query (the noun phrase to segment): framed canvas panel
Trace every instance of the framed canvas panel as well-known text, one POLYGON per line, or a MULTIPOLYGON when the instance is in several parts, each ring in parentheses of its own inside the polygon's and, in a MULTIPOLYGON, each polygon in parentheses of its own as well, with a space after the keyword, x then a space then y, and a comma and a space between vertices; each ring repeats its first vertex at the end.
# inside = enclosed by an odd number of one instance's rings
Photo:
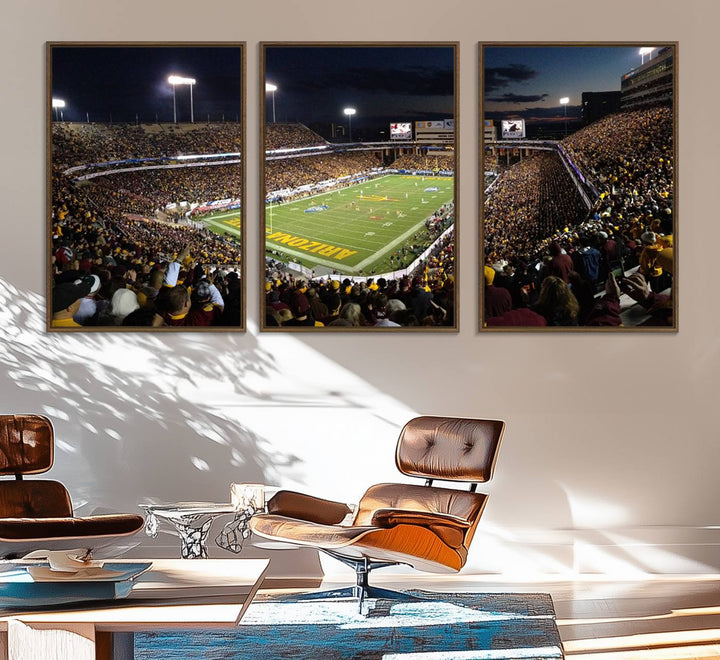
POLYGON ((456 259, 457 175, 457 43, 263 43, 261 87, 263 128, 261 137, 263 214, 261 329, 269 331, 452 331, 457 329, 456 259))
POLYGON ((484 330, 606 331, 677 330, 677 74, 678 70, 677 43, 485 43, 480 46, 481 165, 480 244, 480 327, 484 330))
POLYGON ((125 331, 244 330, 244 100, 245 46, 241 43, 47 43, 47 159, 48 203, 47 236, 47 328, 52 331, 125 331))

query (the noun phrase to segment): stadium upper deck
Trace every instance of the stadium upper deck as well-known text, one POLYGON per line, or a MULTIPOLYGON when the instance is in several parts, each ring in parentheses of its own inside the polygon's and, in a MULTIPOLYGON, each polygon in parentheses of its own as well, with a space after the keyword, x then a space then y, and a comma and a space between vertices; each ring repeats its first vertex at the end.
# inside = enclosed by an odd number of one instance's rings
POLYGON ((242 125, 237 123, 215 124, 105 124, 59 123, 52 123, 53 162, 60 167, 68 167, 133 159, 172 157, 185 154, 205 154, 240 153, 242 149, 242 125))

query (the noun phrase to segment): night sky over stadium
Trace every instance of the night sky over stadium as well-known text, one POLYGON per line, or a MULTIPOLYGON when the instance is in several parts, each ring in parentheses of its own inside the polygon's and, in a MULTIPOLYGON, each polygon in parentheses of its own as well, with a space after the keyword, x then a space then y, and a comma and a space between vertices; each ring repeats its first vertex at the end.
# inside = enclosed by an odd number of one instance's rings
MULTIPOLYGON (((331 123, 346 125, 347 121, 343 108, 354 107, 358 113, 352 118, 353 139, 388 139, 389 123, 395 122, 454 118, 454 51, 452 47, 379 46, 301 47, 267 46, 265 50, 265 81, 278 86, 275 96, 276 121, 303 122, 325 137, 330 137, 331 123)), ((266 121, 272 121, 272 94, 266 93, 266 121)))
POLYGON ((488 46, 483 49, 484 59, 484 118, 493 119, 524 117, 526 124, 560 122, 564 121, 564 107, 558 102, 561 97, 568 97, 567 116, 571 118, 581 118, 581 96, 583 92, 620 91, 621 75, 642 64, 638 46, 604 46, 594 47, 576 46, 548 47, 488 46))
MULTIPOLYGON (((173 122, 173 88, 167 81, 169 74, 196 79, 193 91, 195 122, 207 121, 209 113, 211 121, 236 121, 241 115, 242 71, 242 55, 239 47, 126 47, 55 46, 52 50, 52 96, 67 102, 62 114, 66 121, 93 121, 136 122, 136 117, 142 122, 173 122)), ((190 93, 188 85, 177 85, 176 90, 177 119, 180 123, 190 121, 190 93)))

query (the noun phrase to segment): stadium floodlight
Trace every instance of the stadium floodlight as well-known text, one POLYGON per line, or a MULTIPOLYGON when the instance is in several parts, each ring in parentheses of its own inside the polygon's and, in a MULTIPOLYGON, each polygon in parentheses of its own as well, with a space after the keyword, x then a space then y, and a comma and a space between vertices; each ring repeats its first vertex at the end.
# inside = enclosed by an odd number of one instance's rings
POLYGON ((644 63, 644 59, 646 55, 651 55, 652 53, 656 48, 657 47, 641 47, 638 54, 641 56, 641 63, 645 64, 644 63))
POLYGON ((352 142, 352 116, 356 114, 356 109, 351 107, 345 107, 343 113, 348 117, 349 127, 349 141, 352 142))
POLYGON ((567 136, 567 105, 570 101, 569 97, 563 97, 559 99, 560 104, 563 106, 564 110, 564 128, 565 136, 567 136))
POLYGON ((272 96, 272 111, 273 123, 276 123, 275 104, 275 93, 278 88, 275 84, 265 82, 265 92, 271 92, 272 96))
POLYGON ((67 106, 64 100, 57 98, 52 98, 51 105, 55 112, 55 120, 58 121, 58 111, 59 109, 62 117, 62 109, 67 106))
POLYGON ((176 102, 176 85, 190 85, 191 118, 191 123, 194 123, 194 110, 193 91, 193 87, 196 83, 196 79, 192 78, 175 75, 170 75, 168 78, 168 83, 172 85, 173 89, 173 123, 177 123, 176 102))

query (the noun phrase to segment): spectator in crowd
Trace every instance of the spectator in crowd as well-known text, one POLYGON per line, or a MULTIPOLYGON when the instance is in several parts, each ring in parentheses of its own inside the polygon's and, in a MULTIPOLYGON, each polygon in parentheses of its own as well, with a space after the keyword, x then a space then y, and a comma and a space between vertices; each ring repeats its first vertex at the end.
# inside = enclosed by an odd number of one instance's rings
POLYGON ((549 251, 551 257, 550 264, 550 273, 560 278, 567 284, 570 280, 570 274, 574 269, 573 259, 563 250, 557 242, 553 242, 550 246, 549 251))
POLYGON ((508 312, 512 309, 512 301, 510 293, 507 289, 494 286, 494 281, 496 276, 496 272, 491 266, 484 266, 484 279, 485 283, 484 292, 484 303, 486 318, 496 317, 508 312))
POLYGON ((94 284, 94 280, 89 277, 84 277, 72 282, 64 282, 53 287, 52 294, 52 314, 51 327, 56 328, 75 328, 82 327, 73 318, 79 309, 83 298, 89 294, 94 284))
POLYGON ((543 316, 549 326, 577 326, 579 322, 579 314, 580 308, 577 300, 567 284, 561 278, 551 275, 544 279, 540 291, 538 302, 533 310, 543 316))
POLYGON ((130 289, 126 288, 122 288, 115 291, 112 297, 110 305, 109 318, 108 322, 102 324, 105 325, 121 325, 125 317, 129 314, 137 310, 140 306, 138 302, 136 294, 130 289))

